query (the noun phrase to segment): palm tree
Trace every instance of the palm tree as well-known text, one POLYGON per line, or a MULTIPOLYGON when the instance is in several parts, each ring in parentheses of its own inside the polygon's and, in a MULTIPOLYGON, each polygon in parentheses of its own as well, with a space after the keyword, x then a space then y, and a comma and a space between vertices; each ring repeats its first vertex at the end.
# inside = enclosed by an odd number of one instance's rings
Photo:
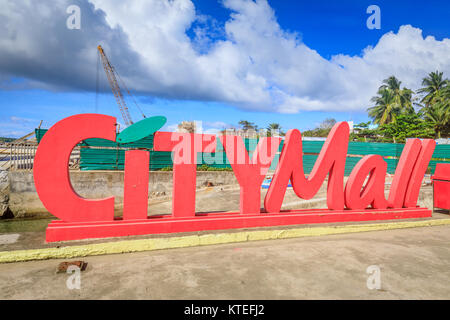
POLYGON ((267 127, 267 136, 272 136, 272 132, 275 132, 282 136, 284 136, 284 132, 282 132, 282 128, 280 124, 276 123, 270 123, 267 127))
POLYGON ((399 113, 411 113, 415 111, 412 105, 412 97, 413 91, 405 87, 401 88, 401 82, 395 76, 391 76, 383 81, 377 92, 377 95, 370 100, 376 104, 372 107, 368 108, 369 116, 373 118, 375 123, 381 125, 393 122, 395 122, 399 113))
POLYGON ((434 72, 430 72, 427 77, 424 78, 422 82, 423 87, 417 91, 425 95, 420 100, 424 105, 421 111, 424 115, 424 119, 432 123, 435 131, 437 138, 441 138, 441 133, 444 132, 449 131, 450 125, 450 80, 446 79, 443 79, 443 72, 436 71, 434 72))
POLYGON ((421 102, 425 104, 425 108, 426 107, 430 106, 434 101, 440 97, 444 88, 448 86, 449 79, 443 80, 443 72, 436 71, 434 72, 430 72, 427 77, 423 78, 422 84, 423 88, 419 89, 417 92, 426 95, 422 98, 421 102))
POLYGON ((376 104, 372 107, 368 108, 368 112, 369 116, 373 118, 375 123, 381 125, 393 122, 395 122, 397 116, 400 112, 401 108, 399 104, 396 100, 394 91, 385 88, 378 91, 378 95, 370 100, 376 104))
POLYGON ((244 131, 253 130, 257 130, 257 126, 253 123, 245 120, 240 120, 238 124, 241 126, 244 131))
POLYGON ((433 124, 434 129, 436 133, 436 137, 440 139, 441 137, 441 132, 449 128, 450 126, 450 107, 447 99, 446 105, 440 101, 433 104, 425 108, 424 114, 424 118, 433 124))
POLYGON ((414 110, 412 106, 412 97, 413 91, 407 88, 401 88, 401 82, 394 75, 382 81, 383 83, 378 90, 382 90, 386 89, 390 90, 394 92, 394 98, 399 105, 402 111, 408 111, 410 112, 414 110))

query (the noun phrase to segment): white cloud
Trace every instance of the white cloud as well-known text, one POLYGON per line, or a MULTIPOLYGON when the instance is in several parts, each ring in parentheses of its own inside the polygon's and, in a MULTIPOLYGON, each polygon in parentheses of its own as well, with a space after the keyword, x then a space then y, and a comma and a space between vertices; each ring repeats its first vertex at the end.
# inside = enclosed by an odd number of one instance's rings
POLYGON ((29 133, 34 132, 34 129, 38 127, 39 123, 39 120, 15 116, 11 116, 9 119, 5 119, 0 122, 0 137, 14 137, 16 138, 21 137, 29 133))
MULTIPOLYGON (((97 44, 103 44, 108 47, 110 56, 116 61, 116 67, 126 75, 131 74, 142 75, 139 63, 139 55, 129 48, 127 36, 120 28, 112 28, 107 24, 103 12, 95 9, 93 5, 86 0, 34 1, 18 0, 2 0, 0 4, 0 66, 0 74, 4 75, 0 80, 0 86, 5 89, 16 89, 37 88, 62 90, 95 90, 96 86, 97 44), (66 20, 69 16, 66 12, 67 7, 72 4, 77 4, 81 9, 82 24, 80 30, 69 30, 66 26, 66 20), (14 78, 27 78, 26 82, 5 81, 6 76, 14 78)), ((103 90, 107 89, 106 79, 103 83, 103 90)))
MULTIPOLYGON (((213 41, 212 29, 207 26, 207 18, 196 13, 194 4, 189 0, 89 0, 46 2, 3 0, 0 16, 0 28, 5 31, 0 34, 0 71, 14 77, 30 78, 29 86, 56 88, 95 90, 96 44, 101 43, 129 87, 140 94, 169 98, 227 102, 244 109, 263 110, 294 113, 304 110, 364 110, 383 79, 395 74, 407 87, 417 89, 423 77, 431 71, 439 70, 448 76, 450 72, 450 38, 439 41, 430 36, 424 38, 420 29, 407 25, 401 27, 396 33, 390 32, 381 37, 376 46, 366 48, 360 56, 336 55, 329 61, 301 42, 296 34, 282 30, 266 0, 224 0, 223 5, 232 12, 222 31, 222 39, 213 41), (79 32, 65 29, 65 9, 70 3, 77 3, 82 9, 82 28, 79 32), (196 26, 194 40, 190 39, 186 33, 195 21, 202 21, 204 27, 196 26)), ((104 83, 103 90, 108 89, 104 83)))
POLYGON ((12 122, 21 123, 37 122, 39 120, 27 118, 14 116, 11 116, 10 119, 12 122))
POLYGON ((213 122, 205 121, 204 123, 203 121, 203 126, 209 128, 214 128, 218 129, 231 128, 232 126, 232 125, 221 121, 217 121, 213 122))
POLYGON ((198 121, 198 122, 201 126, 203 133, 208 134, 219 134, 222 130, 231 128, 235 127, 231 124, 220 121, 208 122, 210 121, 203 121, 205 122, 198 121))

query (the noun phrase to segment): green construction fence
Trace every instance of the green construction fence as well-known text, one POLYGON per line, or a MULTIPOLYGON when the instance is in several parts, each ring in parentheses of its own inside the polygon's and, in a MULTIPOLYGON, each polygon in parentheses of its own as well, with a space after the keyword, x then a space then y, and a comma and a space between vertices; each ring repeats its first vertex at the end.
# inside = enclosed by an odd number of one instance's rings
MULTIPOLYGON (((150 170, 159 170, 173 166, 171 152, 162 152, 153 150, 153 135, 149 136, 136 142, 123 144, 103 139, 89 139, 85 140, 80 143, 80 170, 124 170, 125 151, 131 149, 144 149, 150 151, 150 170)), ((356 164, 364 155, 375 154, 381 155, 388 165, 387 171, 391 174, 395 173, 396 166, 405 144, 362 142, 349 142, 345 171, 345 175, 349 175, 351 171, 356 164)), ((231 167, 221 144, 217 139, 217 147, 215 153, 203 153, 198 155, 199 166, 204 165, 215 168, 229 168, 231 167)), ((305 173, 309 173, 312 169, 323 145, 325 141, 303 141, 303 161, 305 173)), ((437 163, 450 163, 450 145, 440 145, 438 144, 433 154, 432 159, 429 164, 429 173, 434 173, 435 167, 437 163)), ((249 152, 250 156, 255 148, 258 140, 245 138, 244 141, 246 148, 249 152)), ((35 129, 37 141, 39 142, 47 130, 45 129, 35 129)), ((271 164, 271 170, 275 170, 279 159, 279 154, 277 154, 271 164)), ((279 151, 281 151, 284 140, 280 145, 279 151)))

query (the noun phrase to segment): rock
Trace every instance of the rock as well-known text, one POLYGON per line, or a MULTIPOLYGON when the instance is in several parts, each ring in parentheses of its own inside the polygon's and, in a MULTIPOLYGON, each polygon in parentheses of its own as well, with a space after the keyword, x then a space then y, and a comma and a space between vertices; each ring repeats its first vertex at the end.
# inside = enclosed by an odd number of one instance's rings
POLYGON ((2 186, 7 186, 9 181, 8 176, 8 171, 4 170, 0 170, 0 190, 2 186))
POLYGON ((9 218, 9 215, 7 214, 9 210, 8 203, 6 202, 0 201, 0 217, 3 218, 9 218))
POLYGON ((11 244, 16 243, 20 237, 20 234, 3 234, 1 235, 0 236, 0 245, 11 244))
POLYGON ((8 208, 9 200, 9 186, 8 171, 1 170, 0 173, 0 217, 4 217, 5 213, 9 218, 8 210, 9 212, 9 206, 8 208))
POLYGON ((62 262, 58 265, 56 273, 63 273, 67 272, 68 267, 73 265, 74 266, 78 267, 80 270, 80 271, 84 271, 85 270, 87 266, 87 262, 83 261, 73 261, 69 262, 62 262))
POLYGON ((215 185, 210 181, 206 181, 202 183, 204 184, 203 185, 207 187, 212 187, 215 185))
POLYGON ((159 196, 161 193, 166 191, 166 189, 163 184, 159 183, 156 184, 151 186, 152 195, 153 193, 155 196, 159 196))

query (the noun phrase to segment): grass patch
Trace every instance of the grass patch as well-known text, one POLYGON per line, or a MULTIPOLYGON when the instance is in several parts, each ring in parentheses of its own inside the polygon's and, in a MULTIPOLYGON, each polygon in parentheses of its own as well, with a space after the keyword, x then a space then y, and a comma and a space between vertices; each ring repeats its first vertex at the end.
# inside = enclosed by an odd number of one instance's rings
POLYGON ((16 219, 0 220, 0 233, 8 233, 29 232, 44 232, 46 229, 50 221, 55 220, 54 218, 48 218, 46 219, 16 219))

